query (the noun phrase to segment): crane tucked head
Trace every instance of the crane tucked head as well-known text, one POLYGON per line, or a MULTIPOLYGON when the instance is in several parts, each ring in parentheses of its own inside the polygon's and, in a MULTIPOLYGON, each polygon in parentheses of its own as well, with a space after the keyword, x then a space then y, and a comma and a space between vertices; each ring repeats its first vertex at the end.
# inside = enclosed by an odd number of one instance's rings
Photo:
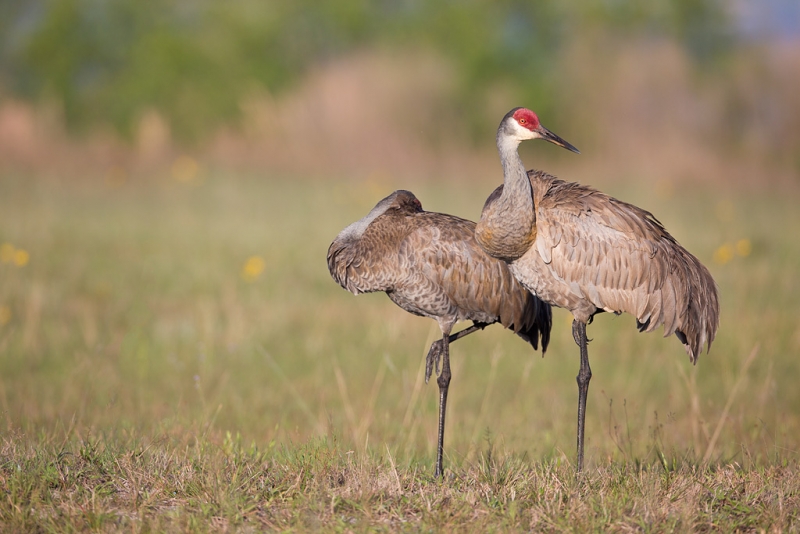
POLYGON ((376 205, 365 217, 349 225, 341 231, 335 240, 342 241, 360 239, 367 228, 373 221, 391 210, 404 214, 418 213, 423 211, 421 203, 412 192, 404 190, 398 190, 379 201, 376 205))
POLYGON ((498 143, 509 141, 518 143, 524 140, 533 139, 543 139, 576 153, 580 153, 578 149, 566 141, 542 126, 537 115, 532 111, 526 108, 519 107, 513 109, 507 113, 501 122, 497 135, 498 143))
POLYGON ((391 199, 389 207, 398 209, 405 212, 421 212, 423 211, 421 203, 417 197, 412 192, 405 190, 397 190, 384 200, 391 199))

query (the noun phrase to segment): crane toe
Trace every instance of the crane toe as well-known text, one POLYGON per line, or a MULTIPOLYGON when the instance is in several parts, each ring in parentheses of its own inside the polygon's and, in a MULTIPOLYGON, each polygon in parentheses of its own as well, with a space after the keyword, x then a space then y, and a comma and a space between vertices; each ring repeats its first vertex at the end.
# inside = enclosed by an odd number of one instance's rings
POLYGON ((426 364, 425 383, 427 384, 433 372, 434 366, 437 376, 440 371, 440 363, 443 350, 443 340, 439 339, 432 344, 426 357, 426 364))

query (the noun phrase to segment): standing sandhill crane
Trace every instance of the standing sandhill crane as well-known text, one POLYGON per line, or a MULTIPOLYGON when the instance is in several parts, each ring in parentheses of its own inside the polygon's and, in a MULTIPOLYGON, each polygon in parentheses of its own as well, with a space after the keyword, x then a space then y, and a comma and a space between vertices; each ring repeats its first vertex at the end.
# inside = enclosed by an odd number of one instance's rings
POLYGON ((716 285, 708 270, 672 237, 651 213, 580 184, 566 182, 539 171, 526 171, 517 149, 522 140, 541 138, 577 153, 577 149, 542 126, 536 114, 526 108, 514 108, 501 120, 496 139, 504 174, 504 183, 487 198, 476 231, 476 240, 489 255, 509 262, 511 271, 524 286, 545 302, 568 310, 573 314, 572 336, 580 348, 581 365, 577 380, 579 392, 577 449, 577 470, 583 470, 585 408, 589 382, 592 375, 588 359, 586 327, 595 314, 604 311, 619 314, 626 312, 635 315, 639 331, 651 331, 663 324, 665 337, 676 333, 694 364, 705 343, 710 347, 719 325, 719 305, 716 285))
POLYGON ((436 319, 443 337, 432 344, 426 358, 426 384, 435 365, 438 374, 440 359, 443 363, 438 377, 439 397, 438 443, 435 477, 442 476, 443 439, 447 394, 451 376, 449 358, 449 343, 498 321, 537 349, 540 336, 543 354, 548 346, 551 324, 551 308, 529 293, 511 274, 506 263, 485 254, 475 241, 475 223, 450 215, 423 211, 420 201, 409 191, 399 190, 384 198, 362 219, 346 227, 330 245, 327 257, 329 271, 336 282, 354 294, 384 291, 395 304, 413 314, 436 319), (472 326, 451 335, 454 325, 461 320, 472 320, 472 326))

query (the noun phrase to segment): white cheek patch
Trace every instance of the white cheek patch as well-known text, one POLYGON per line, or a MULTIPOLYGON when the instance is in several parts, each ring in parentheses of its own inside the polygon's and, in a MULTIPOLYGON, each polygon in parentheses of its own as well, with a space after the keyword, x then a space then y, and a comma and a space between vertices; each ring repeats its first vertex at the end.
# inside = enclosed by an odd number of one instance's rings
POLYGON ((539 134, 521 125, 515 120, 512 123, 514 132, 514 137, 521 140, 527 140, 539 138, 539 134))

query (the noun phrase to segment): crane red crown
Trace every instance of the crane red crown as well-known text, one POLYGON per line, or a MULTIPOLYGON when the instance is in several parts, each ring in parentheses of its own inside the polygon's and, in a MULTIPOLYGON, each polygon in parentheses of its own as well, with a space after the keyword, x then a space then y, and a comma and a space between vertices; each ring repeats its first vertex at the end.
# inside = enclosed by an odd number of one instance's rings
POLYGON ((522 126, 532 131, 539 127, 540 123, 538 118, 536 114, 530 110, 526 108, 518 108, 512 115, 515 120, 522 126))

